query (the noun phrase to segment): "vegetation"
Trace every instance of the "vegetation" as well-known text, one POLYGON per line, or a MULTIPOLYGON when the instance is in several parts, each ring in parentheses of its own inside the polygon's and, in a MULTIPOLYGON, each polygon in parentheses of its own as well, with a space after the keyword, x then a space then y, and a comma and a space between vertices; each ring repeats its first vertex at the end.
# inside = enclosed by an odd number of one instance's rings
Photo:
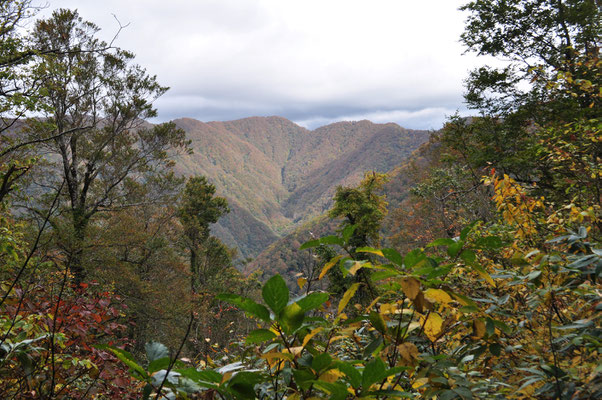
MULTIPOLYGON (((172 150, 188 152, 188 141, 174 124, 151 126, 141 120, 153 115, 152 100, 166 90, 139 67, 131 66, 132 54, 95 39, 97 28, 68 10, 58 10, 49 20, 39 21, 27 39, 15 28, 36 12, 28 1, 7 1, 0 6, 1 126, 0 134, 0 398, 310 399, 407 398, 468 399, 495 398, 586 399, 602 398, 601 329, 602 221, 601 63, 599 56, 601 9, 596 1, 475 1, 462 7, 470 13, 462 39, 470 51, 507 58, 506 69, 478 68, 467 79, 466 101, 481 114, 468 119, 456 116, 388 177, 368 172, 358 187, 340 186, 333 191, 332 210, 313 226, 314 235, 301 245, 301 231, 286 242, 305 258, 284 276, 259 270, 245 277, 233 265, 234 252, 212 234, 212 227, 230 208, 207 177, 178 178, 173 172, 172 150), (44 118, 24 117, 35 110, 44 118)), ((292 188, 306 166, 290 164, 291 176, 280 170, 280 182, 292 188)), ((322 161, 332 167, 345 165, 338 159, 322 161)), ((303 196, 287 199, 290 208, 303 196)))

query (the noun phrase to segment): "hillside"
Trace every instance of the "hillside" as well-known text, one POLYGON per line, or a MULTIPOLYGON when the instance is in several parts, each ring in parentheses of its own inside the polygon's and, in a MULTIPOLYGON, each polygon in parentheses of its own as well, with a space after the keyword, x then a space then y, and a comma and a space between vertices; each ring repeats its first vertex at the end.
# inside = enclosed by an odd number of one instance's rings
POLYGON ((369 121, 335 123, 310 131, 282 117, 252 117, 234 121, 206 123, 187 118, 174 121, 178 127, 184 129, 195 153, 178 156, 176 169, 182 175, 205 175, 214 183, 220 195, 229 199, 233 212, 214 227, 214 232, 230 246, 237 247, 242 258, 255 257, 271 243, 321 214, 330 207, 333 194, 337 185, 357 185, 365 171, 387 172, 398 165, 414 150, 428 139, 430 132, 407 130, 395 124, 375 124, 369 121))
MULTIPOLYGON (((340 222, 331 220, 324 214, 297 228, 292 232, 279 239, 267 248, 245 267, 245 273, 249 274, 259 269, 268 277, 278 273, 287 279, 290 287, 294 290, 296 286, 293 278, 295 274, 304 270, 307 266, 309 254, 309 250, 298 250, 300 245, 309 240, 335 233, 340 222)), ((425 167, 438 152, 439 144, 436 140, 422 145, 397 166, 390 170, 389 175, 390 180, 384 185, 382 193, 386 196, 389 213, 385 218, 381 234, 383 240, 381 244, 385 246, 389 245, 388 238, 397 232, 398 227, 395 225, 396 211, 407 197, 412 186, 416 185, 416 171, 425 167)))

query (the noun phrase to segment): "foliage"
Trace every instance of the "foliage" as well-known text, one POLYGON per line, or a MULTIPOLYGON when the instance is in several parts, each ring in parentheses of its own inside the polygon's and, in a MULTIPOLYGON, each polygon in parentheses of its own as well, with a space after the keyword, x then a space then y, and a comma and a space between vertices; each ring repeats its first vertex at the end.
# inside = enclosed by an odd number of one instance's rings
MULTIPOLYGON (((29 122, 28 139, 42 141, 40 152, 45 152, 49 170, 45 171, 45 187, 61 188, 66 200, 65 220, 61 230, 71 232, 62 244, 67 256, 69 267, 79 283, 87 274, 83 267, 85 241, 92 218, 99 212, 125 206, 123 199, 128 196, 128 179, 149 180, 168 174, 172 164, 168 157, 168 151, 184 149, 187 143, 182 132, 169 123, 150 127, 144 126, 142 120, 156 115, 151 102, 168 89, 161 86, 138 65, 131 65, 133 54, 110 46, 96 38, 98 29, 94 24, 82 20, 75 11, 56 10, 48 20, 38 20, 30 38, 35 47, 46 54, 32 68, 37 77, 43 77, 44 96, 38 100, 46 107, 42 117, 29 122)), ((158 200, 163 192, 151 193, 147 201, 158 200)))

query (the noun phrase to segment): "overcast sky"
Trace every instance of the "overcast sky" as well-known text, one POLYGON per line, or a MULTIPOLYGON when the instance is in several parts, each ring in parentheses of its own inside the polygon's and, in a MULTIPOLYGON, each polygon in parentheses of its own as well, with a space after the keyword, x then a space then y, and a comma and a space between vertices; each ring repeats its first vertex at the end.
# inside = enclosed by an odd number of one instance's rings
POLYGON ((395 122, 407 128, 422 129, 439 129, 447 116, 458 110, 464 114, 462 83, 470 70, 482 62, 471 55, 462 55, 464 50, 459 41, 465 15, 456 9, 467 1, 445 0, 189 0, 48 0, 49 7, 40 15, 49 15, 50 10, 61 7, 78 9, 82 17, 100 25, 102 38, 110 39, 119 28, 113 14, 127 27, 119 35, 115 45, 136 53, 136 61, 171 89, 155 103, 161 122, 187 116, 204 121, 236 119, 251 116, 280 115, 311 129, 334 121, 367 119, 377 122, 395 122))

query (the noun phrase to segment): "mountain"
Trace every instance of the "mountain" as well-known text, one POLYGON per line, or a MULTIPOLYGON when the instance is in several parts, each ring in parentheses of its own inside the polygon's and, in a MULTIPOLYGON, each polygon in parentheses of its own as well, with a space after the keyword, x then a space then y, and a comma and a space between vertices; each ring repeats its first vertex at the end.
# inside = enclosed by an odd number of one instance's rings
POLYGON ((176 163, 177 172, 184 175, 205 175, 216 187, 219 195, 226 197, 231 204, 232 212, 214 227, 214 233, 230 246, 237 247, 242 258, 255 257, 270 244, 326 211, 330 206, 336 187, 340 185, 356 185, 367 171, 387 172, 399 164, 429 137, 429 131, 407 130, 395 124, 376 124, 369 121, 339 122, 310 131, 282 117, 252 117, 234 121, 206 123, 187 118, 175 120, 175 124, 186 132, 194 152, 178 156, 176 163))
MULTIPOLYGON (((245 265, 244 271, 247 275, 260 269, 263 277, 270 277, 277 273, 282 275, 287 282, 290 289, 296 293, 298 289, 294 275, 303 271, 307 277, 309 275, 306 271, 311 268, 312 259, 310 250, 299 250, 300 246, 307 241, 336 233, 341 221, 329 219, 326 214, 323 214, 298 227, 288 234, 280 238, 264 250, 251 262, 245 265)), ((408 157, 394 168, 388 172, 389 180, 384 186, 381 194, 385 195, 389 212, 383 221, 381 232, 381 245, 385 247, 392 246, 391 237, 399 231, 397 224, 397 213, 403 209, 403 203, 408 197, 411 188, 417 184, 420 176, 420 171, 424 170, 433 163, 433 158, 438 158, 440 146, 436 139, 423 144, 408 157)))

